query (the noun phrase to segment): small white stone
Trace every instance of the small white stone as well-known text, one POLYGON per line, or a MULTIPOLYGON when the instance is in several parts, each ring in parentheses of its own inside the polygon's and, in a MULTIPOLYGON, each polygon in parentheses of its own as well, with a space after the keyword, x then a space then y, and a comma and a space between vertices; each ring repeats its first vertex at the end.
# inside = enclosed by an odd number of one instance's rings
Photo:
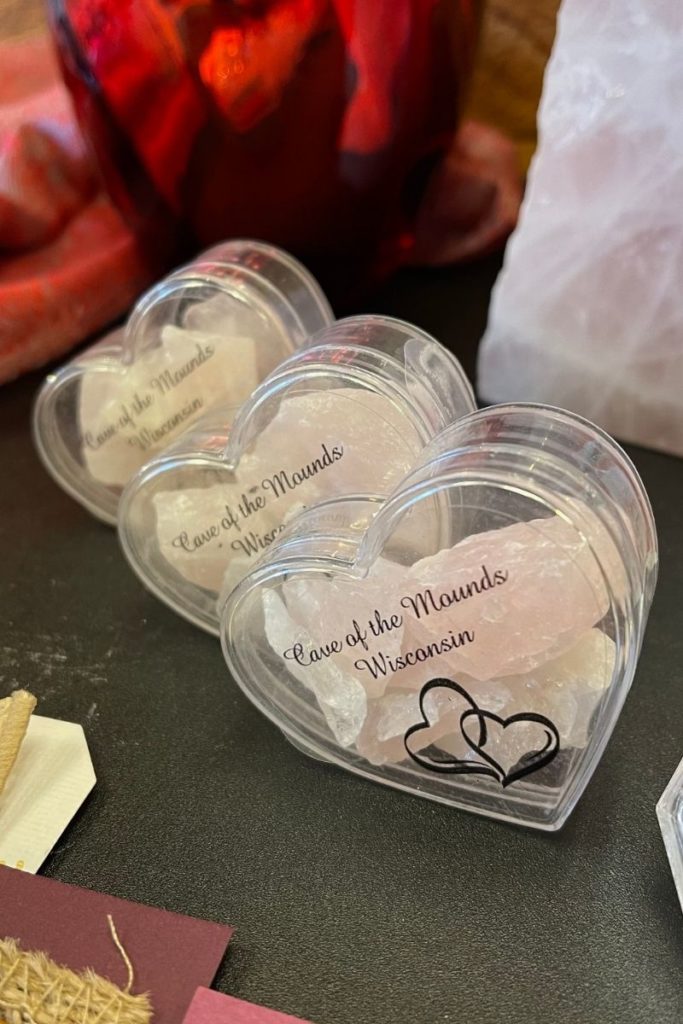
POLYGON ((241 335, 256 338, 267 335, 271 338, 276 330, 274 321, 252 305, 240 300, 238 296, 228 291, 217 290, 215 294, 201 301, 189 302, 183 318, 183 329, 192 332, 199 332, 204 335, 227 339, 241 335))
POLYGON ((308 649, 315 643, 307 630, 292 618, 278 594, 273 589, 265 589, 262 593, 262 600, 266 637, 272 649, 282 656, 289 673, 302 684, 305 689, 313 694, 337 742, 343 747, 348 747, 355 742, 365 719, 367 700, 364 689, 353 676, 343 671, 333 662, 307 668, 300 667, 293 659, 284 659, 283 652, 290 650, 297 643, 308 649))
MULTIPOLYGON (((359 580, 348 580, 337 577, 332 585, 329 579, 306 576, 294 577, 283 584, 282 592, 292 619, 307 627, 311 644, 315 649, 333 640, 340 641, 342 650, 314 668, 323 673, 326 665, 332 663, 343 671, 357 675, 355 664, 358 658, 370 658, 381 650, 393 658, 400 653, 403 635, 402 625, 391 629, 391 624, 378 619, 379 610, 386 604, 386 595, 395 589, 404 575, 404 569, 384 559, 378 559, 367 578, 359 580)), ((384 692, 388 680, 380 676, 377 680, 363 678, 362 683, 368 697, 375 697, 384 692)))

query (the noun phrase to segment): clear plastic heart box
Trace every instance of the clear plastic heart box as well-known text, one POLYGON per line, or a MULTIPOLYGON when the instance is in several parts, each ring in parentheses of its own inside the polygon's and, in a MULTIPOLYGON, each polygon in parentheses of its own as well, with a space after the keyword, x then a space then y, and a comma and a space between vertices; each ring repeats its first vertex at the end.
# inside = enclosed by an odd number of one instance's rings
POLYGON ((113 525, 122 488, 138 468, 217 404, 234 411, 273 368, 305 343, 307 337, 333 321, 332 311, 318 284, 303 266, 290 255, 270 245, 251 241, 234 241, 211 248, 157 284, 138 301, 124 329, 113 332, 47 377, 34 406, 34 438, 41 459, 59 485, 97 517, 113 525))
POLYGON ((633 679, 656 579, 657 545, 651 506, 633 464, 615 442, 593 425, 569 413, 544 407, 507 405, 479 411, 459 421, 436 437, 386 501, 375 495, 330 501, 297 516, 227 599, 222 618, 222 645, 230 672, 251 701, 303 751, 380 783, 492 817, 547 830, 559 829, 572 810, 597 765, 633 679))
POLYGON ((365 316, 341 320, 319 333, 311 344, 285 361, 257 388, 233 421, 218 408, 157 457, 146 464, 130 482, 121 498, 119 533, 124 553, 145 585, 163 601, 194 623, 217 635, 221 600, 274 541, 294 514, 327 498, 371 491, 386 496, 440 428, 475 409, 473 391, 456 358, 430 336, 409 324, 383 317, 365 316))

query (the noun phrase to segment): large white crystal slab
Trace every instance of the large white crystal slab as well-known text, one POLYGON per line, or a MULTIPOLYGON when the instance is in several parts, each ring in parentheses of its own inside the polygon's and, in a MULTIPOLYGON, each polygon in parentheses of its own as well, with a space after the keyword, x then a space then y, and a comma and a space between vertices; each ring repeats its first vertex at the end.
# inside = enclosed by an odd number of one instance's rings
POLYGON ((539 117, 539 148, 533 162, 519 225, 508 246, 504 268, 495 287, 488 327, 480 352, 478 386, 487 401, 537 401, 572 408, 623 439, 683 454, 683 118, 683 4, 676 0, 563 0, 554 50, 548 66, 539 117))

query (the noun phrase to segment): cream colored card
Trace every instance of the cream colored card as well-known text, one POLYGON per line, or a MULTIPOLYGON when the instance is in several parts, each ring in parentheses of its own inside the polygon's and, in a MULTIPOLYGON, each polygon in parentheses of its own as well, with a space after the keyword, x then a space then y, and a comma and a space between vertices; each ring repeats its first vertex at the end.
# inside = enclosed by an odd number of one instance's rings
POLYGON ((83 729, 80 725, 33 715, 31 719, 17 759, 0 799, 0 863, 36 873, 95 784, 96 779, 83 729))

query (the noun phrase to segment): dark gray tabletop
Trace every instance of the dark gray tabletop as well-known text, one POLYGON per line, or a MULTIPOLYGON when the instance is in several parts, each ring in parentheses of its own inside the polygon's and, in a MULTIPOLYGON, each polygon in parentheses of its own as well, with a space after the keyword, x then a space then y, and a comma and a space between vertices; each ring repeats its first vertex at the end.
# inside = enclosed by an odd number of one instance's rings
MULTIPOLYGON (((238 930, 216 982, 221 990, 325 1024, 456 1024, 525 1024, 552 1021, 575 1024, 679 1024, 683 1018, 683 921, 655 817, 655 804, 683 753, 683 694, 678 670, 683 657, 683 462, 652 452, 631 450, 653 501, 661 544, 661 576, 636 680, 607 751, 572 818, 559 835, 535 834, 397 793, 305 759, 246 702, 228 676, 217 641, 193 628, 146 593, 123 561, 114 532, 95 521, 55 486, 38 464, 29 435, 29 410, 39 375, 0 390, 0 549, 1 581, 0 696, 21 684, 40 696, 40 713, 84 724, 99 784, 43 869, 63 881, 237 926, 238 930)), ((409 318, 450 344, 471 372, 497 260, 443 272, 402 274, 364 304, 364 309, 409 318)))

